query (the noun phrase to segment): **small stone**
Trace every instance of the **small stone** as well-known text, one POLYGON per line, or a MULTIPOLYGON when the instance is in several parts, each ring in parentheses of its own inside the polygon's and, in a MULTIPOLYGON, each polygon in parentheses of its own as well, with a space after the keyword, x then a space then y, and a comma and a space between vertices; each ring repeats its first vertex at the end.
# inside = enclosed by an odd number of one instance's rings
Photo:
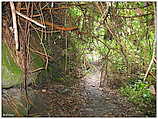
POLYGON ((42 92, 45 93, 46 91, 46 89, 42 89, 42 92))
POLYGON ((95 85, 90 85, 93 87, 95 87, 95 85))
POLYGON ((149 88, 149 89, 153 95, 156 95, 156 93, 154 85, 151 85, 149 88))
POLYGON ((110 98, 105 98, 105 100, 110 100, 110 98))

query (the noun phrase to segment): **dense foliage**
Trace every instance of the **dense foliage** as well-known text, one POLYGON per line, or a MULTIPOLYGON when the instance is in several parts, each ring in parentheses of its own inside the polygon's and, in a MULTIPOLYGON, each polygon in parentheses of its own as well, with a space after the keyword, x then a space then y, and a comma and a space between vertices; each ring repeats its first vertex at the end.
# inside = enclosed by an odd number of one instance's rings
MULTIPOLYGON (((78 25, 79 29, 76 33, 72 33, 71 36, 72 41, 75 42, 75 46, 79 49, 81 55, 80 55, 83 59, 83 65, 86 57, 86 63, 97 61, 101 62, 102 72, 106 72, 106 74, 103 78, 103 80, 107 80, 109 87, 114 87, 111 85, 118 85, 118 81, 121 80, 121 83, 125 85, 120 89, 122 94, 128 97, 131 102, 141 105, 145 104, 146 105, 155 104, 155 97, 149 87, 156 85, 156 61, 155 50, 156 46, 155 37, 155 10, 156 4, 153 2, 80 2, 80 5, 77 5, 69 9, 69 13, 73 18, 74 23, 78 25), (127 83, 129 82, 133 82, 133 84, 127 83), (96 57, 93 59, 93 55, 96 57)), ((76 2, 73 4, 77 4, 76 2)))
MULTIPOLYGON (((119 89, 122 95, 127 96, 128 100, 142 108, 151 107, 155 111, 153 105, 155 106, 156 96, 156 61, 156 32, 155 28, 156 24, 155 22, 156 16, 156 2, 83 2, 43 2, 39 4, 37 3, 15 3, 16 9, 21 13, 33 19, 28 21, 17 16, 20 38, 21 51, 19 52, 13 48, 16 44, 11 40, 13 33, 9 30, 12 20, 10 12, 9 2, 3 3, 3 28, 7 28, 8 32, 5 42, 13 50, 15 55, 14 59, 18 61, 18 65, 21 68, 25 75, 25 82, 31 73, 38 72, 38 78, 44 80, 56 80, 61 81, 77 79, 84 77, 87 72, 91 72, 93 68, 98 68, 101 73, 100 79, 101 85, 114 89, 119 89), (41 25, 45 25, 46 29, 39 27, 36 23, 32 23, 33 20, 38 21, 41 25), (33 66, 35 70, 31 70, 33 66), (150 87, 154 87, 152 91, 150 87), (34 65, 33 62, 37 62, 34 65)), ((147 110, 148 115, 155 115, 154 113, 150 114, 147 110)))

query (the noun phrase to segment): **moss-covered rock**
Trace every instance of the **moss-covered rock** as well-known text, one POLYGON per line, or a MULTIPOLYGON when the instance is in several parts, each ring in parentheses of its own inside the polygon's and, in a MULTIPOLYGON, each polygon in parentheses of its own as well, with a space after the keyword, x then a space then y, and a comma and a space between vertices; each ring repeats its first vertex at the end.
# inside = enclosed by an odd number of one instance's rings
MULTIPOLYGON (((15 86, 17 86, 23 82, 24 73, 16 63, 14 62, 13 57, 12 58, 8 48, 4 42, 2 44, 2 88, 9 88, 15 86)), ((44 62, 40 56, 35 53, 32 53, 31 51, 31 62, 30 67, 29 65, 31 71, 33 71, 39 68, 44 67, 44 62)), ((33 80, 37 78, 37 76, 38 72, 34 72, 36 73, 29 74, 28 83, 28 84, 32 82, 33 80)))
POLYGON ((21 78, 23 74, 22 69, 21 71, 20 67, 18 67, 11 56, 9 52, 9 50, 5 44, 6 43, 2 43, 2 87, 5 88, 9 88, 15 85, 17 85, 21 83, 22 82, 21 78))

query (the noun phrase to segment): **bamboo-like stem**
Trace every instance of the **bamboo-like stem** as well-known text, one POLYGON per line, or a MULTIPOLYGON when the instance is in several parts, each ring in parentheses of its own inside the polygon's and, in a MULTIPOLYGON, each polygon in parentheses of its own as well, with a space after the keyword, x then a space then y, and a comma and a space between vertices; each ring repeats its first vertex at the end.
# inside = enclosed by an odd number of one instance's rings
POLYGON ((47 27, 43 25, 32 19, 24 15, 17 11, 16 10, 16 14, 17 14, 22 17, 31 22, 43 28, 45 28, 47 27))
POLYGON ((14 38, 15 40, 16 50, 19 50, 19 45, 20 47, 19 43, 18 34, 17 26, 16 13, 15 7, 13 2, 10 2, 11 12, 12 13, 13 25, 14 38))

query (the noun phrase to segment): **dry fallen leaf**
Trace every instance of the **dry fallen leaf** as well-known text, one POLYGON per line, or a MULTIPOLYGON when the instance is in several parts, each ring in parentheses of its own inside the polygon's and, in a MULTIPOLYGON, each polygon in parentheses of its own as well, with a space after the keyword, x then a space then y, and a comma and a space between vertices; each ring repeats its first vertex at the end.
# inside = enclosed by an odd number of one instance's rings
POLYGON ((139 8, 137 8, 136 11, 137 15, 142 15, 143 13, 143 11, 139 8))

